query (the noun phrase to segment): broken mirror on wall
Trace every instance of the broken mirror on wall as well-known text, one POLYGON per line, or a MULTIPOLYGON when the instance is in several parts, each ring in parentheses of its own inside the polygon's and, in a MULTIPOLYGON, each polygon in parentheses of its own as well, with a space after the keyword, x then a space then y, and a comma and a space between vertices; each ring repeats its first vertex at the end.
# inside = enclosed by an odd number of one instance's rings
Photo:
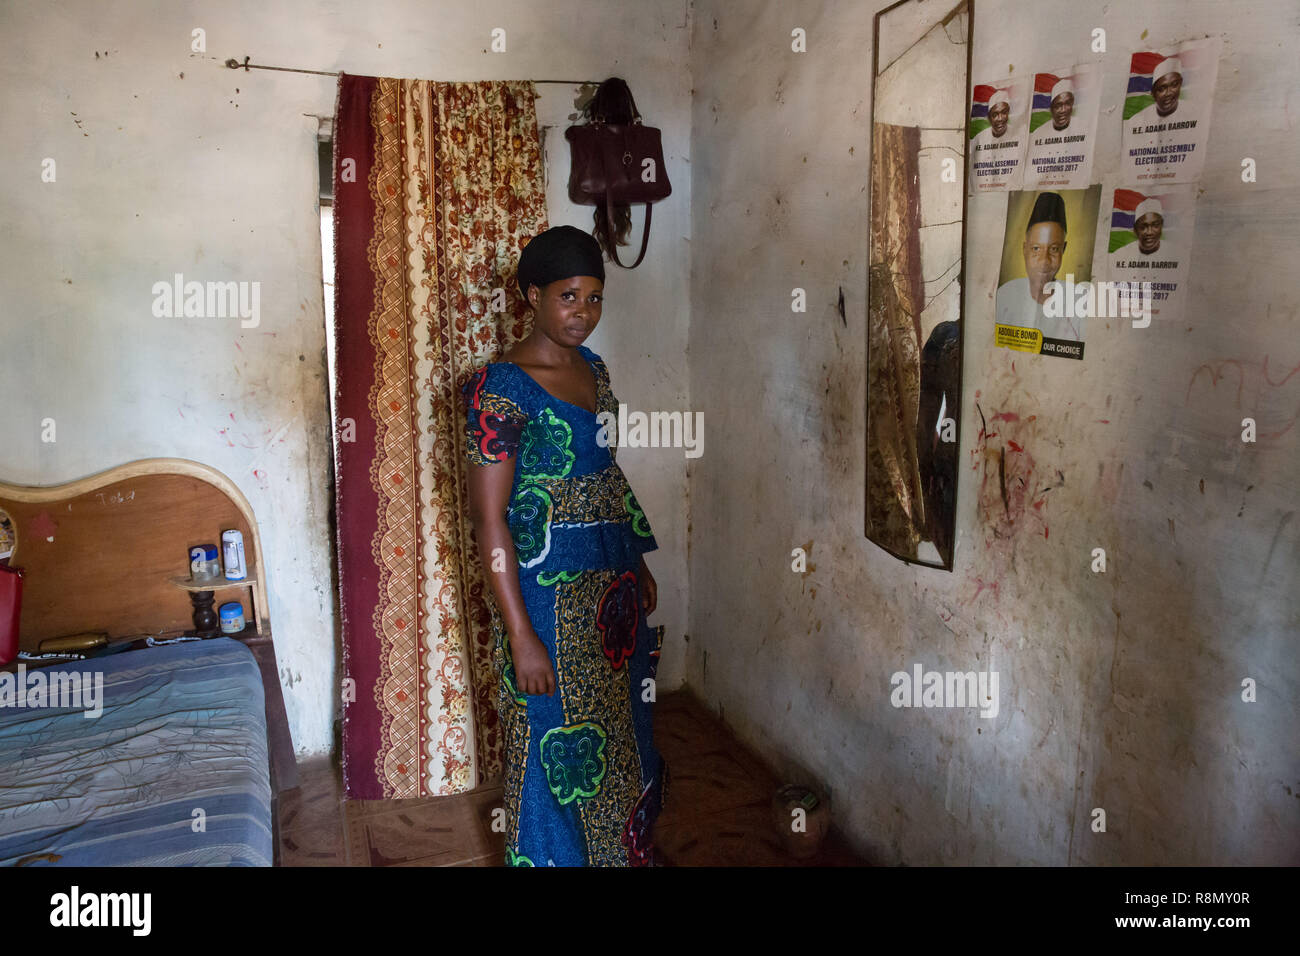
POLYGON ((961 411, 962 299, 966 172, 965 104, 969 83, 972 0, 952 5, 944 0, 903 0, 877 14, 874 23, 873 117, 870 174, 866 444, 866 537, 902 560, 952 570, 961 411))

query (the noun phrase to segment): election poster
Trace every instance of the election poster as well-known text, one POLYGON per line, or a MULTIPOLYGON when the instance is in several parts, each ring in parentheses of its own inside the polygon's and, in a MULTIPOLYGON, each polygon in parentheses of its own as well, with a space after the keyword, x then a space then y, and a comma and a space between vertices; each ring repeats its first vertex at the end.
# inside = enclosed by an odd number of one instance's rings
POLYGON ((1092 263, 1101 192, 1100 184, 1077 190, 1026 190, 1009 192, 1003 254, 995 303, 996 309, 995 346, 1019 351, 1078 360, 1083 360, 1088 323, 1097 307, 1091 295, 1092 263))
POLYGON ((1116 285, 1119 305, 1135 317, 1134 327, 1143 327, 1153 318, 1176 319, 1181 312, 1188 272, 1195 218, 1195 185, 1171 185, 1137 188, 1118 188, 1114 190, 1110 225, 1108 279, 1116 285))
POLYGON ((1035 74, 1030 116, 1027 156, 1023 182, 1024 188, 1055 187, 1077 189, 1088 187, 1091 176, 1100 102, 1100 73, 1093 64, 1081 64, 1067 69, 1035 74))
POLYGON ((1170 182, 1189 183, 1198 181, 1202 171, 1222 42, 1218 36, 1184 42, 1169 50, 1136 52, 1131 56, 1129 81, 1123 108, 1122 154, 1118 180, 1138 186, 1170 182))
POLYGON ((1005 191, 1018 188, 1021 184, 1028 136, 1029 84, 1026 78, 1004 80, 996 84, 978 84, 974 86, 968 127, 969 153, 971 160, 970 191, 1005 191))

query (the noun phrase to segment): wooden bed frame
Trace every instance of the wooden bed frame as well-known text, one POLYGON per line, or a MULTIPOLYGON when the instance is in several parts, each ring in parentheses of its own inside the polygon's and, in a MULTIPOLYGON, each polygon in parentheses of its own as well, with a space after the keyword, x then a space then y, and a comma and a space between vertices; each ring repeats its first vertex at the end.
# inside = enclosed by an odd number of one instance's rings
POLYGON ((0 482, 0 509, 9 515, 16 537, 9 565, 24 569, 19 648, 35 653, 44 639, 88 632, 106 632, 112 642, 177 635, 194 629, 187 549, 197 544, 221 544, 221 531, 237 528, 243 534, 248 577, 244 582, 214 582, 217 604, 238 599, 245 606, 247 626, 238 639, 251 649, 260 667, 264 690, 271 778, 274 853, 279 864, 278 794, 298 786, 296 761, 289 731, 268 616, 264 563, 258 527, 247 499, 227 476, 209 466, 183 459, 158 458, 135 461, 78 480, 54 486, 23 486, 0 482))

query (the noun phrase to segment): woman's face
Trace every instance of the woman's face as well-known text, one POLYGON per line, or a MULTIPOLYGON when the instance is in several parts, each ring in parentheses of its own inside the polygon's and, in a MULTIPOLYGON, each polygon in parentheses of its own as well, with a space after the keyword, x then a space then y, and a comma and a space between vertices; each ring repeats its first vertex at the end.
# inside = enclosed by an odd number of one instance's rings
POLYGON ((529 300, 535 312, 534 326, 559 346, 575 347, 583 342, 596 327, 601 317, 603 301, 603 282, 594 276, 576 276, 554 281, 545 286, 529 285, 529 300))

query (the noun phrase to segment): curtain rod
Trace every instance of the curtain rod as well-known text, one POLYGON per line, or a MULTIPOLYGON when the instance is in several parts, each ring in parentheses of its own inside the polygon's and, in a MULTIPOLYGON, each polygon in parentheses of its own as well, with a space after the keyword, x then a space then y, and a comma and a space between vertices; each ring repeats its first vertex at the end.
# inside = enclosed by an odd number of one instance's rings
MULTIPOLYGON (((321 75, 340 76, 340 71, 324 71, 253 64, 248 63, 250 57, 246 56, 242 63, 231 57, 224 62, 229 69, 245 69, 246 73, 249 69, 257 69, 321 75)), ((601 81, 551 80, 532 80, 533 83, 563 84, 576 86, 581 85, 599 85, 601 81)))

